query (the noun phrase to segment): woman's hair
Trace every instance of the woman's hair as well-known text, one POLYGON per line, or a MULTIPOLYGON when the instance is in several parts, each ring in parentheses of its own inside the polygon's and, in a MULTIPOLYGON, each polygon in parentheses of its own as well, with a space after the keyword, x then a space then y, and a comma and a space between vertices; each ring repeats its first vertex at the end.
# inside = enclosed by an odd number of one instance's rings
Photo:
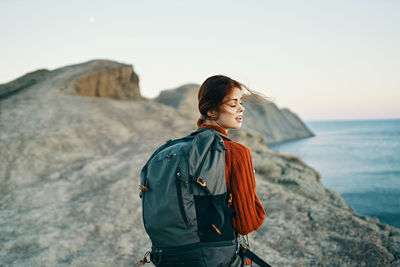
MULTIPOLYGON (((245 89, 252 95, 257 99, 265 103, 269 103, 273 102, 266 99, 268 98, 260 93, 251 90, 243 84, 226 76, 222 75, 216 75, 208 78, 202 84, 199 89, 198 96, 198 106, 201 116, 197 121, 197 127, 199 128, 201 124, 205 122, 206 119, 212 119, 207 114, 208 111, 213 110, 219 111, 219 107, 222 103, 225 96, 229 95, 234 88, 239 88, 241 91, 245 89)), ((243 94, 243 98, 245 98, 250 94, 243 94)))

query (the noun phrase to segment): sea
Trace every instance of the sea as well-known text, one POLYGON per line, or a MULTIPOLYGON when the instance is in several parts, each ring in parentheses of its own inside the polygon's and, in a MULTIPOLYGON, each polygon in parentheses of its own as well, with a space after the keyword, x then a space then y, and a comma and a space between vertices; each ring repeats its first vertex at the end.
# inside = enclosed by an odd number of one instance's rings
POLYGON ((270 146, 271 150, 288 153, 299 157, 308 165, 312 167, 321 174, 321 182, 328 188, 338 191, 344 199, 357 213, 377 217, 384 223, 400 228, 400 119, 381 119, 375 120, 317 121, 305 121, 306 126, 317 136, 270 146))

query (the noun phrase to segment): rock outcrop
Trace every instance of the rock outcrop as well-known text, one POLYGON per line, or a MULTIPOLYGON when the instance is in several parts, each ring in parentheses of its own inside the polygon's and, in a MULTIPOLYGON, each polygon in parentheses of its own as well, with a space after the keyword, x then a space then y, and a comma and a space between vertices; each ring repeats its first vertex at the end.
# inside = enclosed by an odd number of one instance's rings
POLYGON ((141 98, 139 84, 139 77, 133 70, 133 66, 107 61, 94 61, 91 63, 95 66, 90 66, 89 71, 85 68, 82 69, 82 73, 71 82, 67 87, 73 90, 79 95, 95 97, 102 97, 118 99, 137 99, 141 98))
MULTIPOLYGON (((294 112, 293 114, 288 108, 279 109, 274 103, 263 103, 250 95, 244 101, 245 110, 243 124, 241 130, 249 132, 253 134, 262 136, 267 144, 276 144, 291 140, 295 140, 315 136, 294 112)), ((162 91, 155 99, 159 102, 176 108, 181 114, 195 121, 200 117, 197 104, 198 102, 198 93, 199 85, 193 84, 187 84, 175 89, 167 90, 162 91)), ((239 134, 234 130, 230 130, 235 135, 239 134)))
MULTIPOLYGON (((151 246, 143 226, 141 214, 141 201, 138 196, 139 176, 140 170, 154 149, 169 139, 181 137, 196 129, 192 119, 184 116, 174 108, 146 99, 127 101, 96 97, 85 97, 67 90, 77 77, 82 77, 84 68, 92 71, 97 61, 51 70, 47 78, 0 100, 0 266, 133 266, 151 246)), ((270 151, 262 136, 240 130, 236 140, 250 147, 256 172, 257 192, 266 210, 267 217, 260 229, 249 236, 253 250, 275 266, 398 266, 400 262, 400 230, 382 223, 377 219, 355 213, 336 192, 326 189, 322 184, 318 172, 296 157, 270 151)))
POLYGON ((161 91, 158 97, 155 98, 155 100, 166 105, 176 108, 181 114, 191 119, 196 122, 200 115, 198 108, 198 95, 199 85, 195 84, 186 84, 174 89, 161 91))

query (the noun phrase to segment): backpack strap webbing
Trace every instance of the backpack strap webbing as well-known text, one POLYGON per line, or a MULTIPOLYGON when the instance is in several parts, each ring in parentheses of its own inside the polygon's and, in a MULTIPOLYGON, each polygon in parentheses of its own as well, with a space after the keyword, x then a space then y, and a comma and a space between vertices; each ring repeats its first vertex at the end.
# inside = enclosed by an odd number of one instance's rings
POLYGON ((248 258, 254 262, 261 267, 273 267, 267 263, 256 255, 251 251, 249 249, 242 245, 241 244, 239 250, 238 254, 242 257, 244 257, 244 256, 248 258))
POLYGON ((219 205, 225 212, 233 216, 236 216, 236 211, 230 207, 220 199, 219 199, 212 194, 208 187, 207 187, 203 179, 199 178, 198 180, 194 181, 192 179, 192 182, 196 183, 198 186, 199 184, 205 193, 212 198, 212 201, 219 205), (203 181, 204 183, 202 183, 203 181))
MULTIPOLYGON (((213 195, 205 184, 198 181, 197 180, 196 184, 200 186, 203 190, 211 199, 211 201, 220 218, 220 222, 219 226, 215 226, 213 223, 212 226, 217 233, 221 234, 220 230, 218 229, 221 229, 225 222, 225 218, 224 213, 226 213, 234 217, 237 215, 236 211, 229 206, 222 200, 218 198, 213 195)), ((201 180, 203 179, 199 178, 197 178, 201 180)))

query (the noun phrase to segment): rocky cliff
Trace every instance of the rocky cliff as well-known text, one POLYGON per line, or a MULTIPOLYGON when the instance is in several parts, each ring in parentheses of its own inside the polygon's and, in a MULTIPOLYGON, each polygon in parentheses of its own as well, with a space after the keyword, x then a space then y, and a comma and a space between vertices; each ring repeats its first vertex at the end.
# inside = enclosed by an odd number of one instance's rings
MULTIPOLYGON (((130 266, 141 258, 151 245, 143 228, 138 186, 140 170, 154 149, 169 139, 182 137, 195 129, 193 120, 183 115, 174 108, 140 97, 131 101, 123 101, 110 98, 82 96, 73 91, 71 85, 84 74, 85 69, 94 74, 99 63, 105 67, 109 64, 104 61, 93 61, 50 71, 48 76, 0 100, 0 266, 130 266)), ((296 157, 270 151, 262 136, 240 130, 235 139, 250 147, 256 172, 257 192, 266 210, 267 218, 259 230, 249 235, 252 248, 274 266, 398 266, 400 262, 400 230, 382 223, 377 219, 357 214, 343 201, 339 194, 324 187, 318 172, 296 157)), ((118 63, 110 62, 112 66, 118 68, 118 63)), ((81 83, 82 90, 86 90, 85 84, 81 83)))
MULTIPOLYGON (((251 132, 254 135, 258 135, 262 136, 267 144, 276 144, 291 140, 295 140, 315 136, 302 121, 298 116, 286 108, 280 109, 273 103, 263 103, 250 95, 243 102, 246 109, 244 113, 244 118, 241 131, 251 132)), ((183 115, 195 121, 199 118, 200 114, 198 110, 198 93, 199 85, 195 84, 187 84, 175 89, 163 90, 155 100, 166 105, 174 107, 183 115)), ((231 130, 232 134, 237 135, 236 130, 231 130)))

